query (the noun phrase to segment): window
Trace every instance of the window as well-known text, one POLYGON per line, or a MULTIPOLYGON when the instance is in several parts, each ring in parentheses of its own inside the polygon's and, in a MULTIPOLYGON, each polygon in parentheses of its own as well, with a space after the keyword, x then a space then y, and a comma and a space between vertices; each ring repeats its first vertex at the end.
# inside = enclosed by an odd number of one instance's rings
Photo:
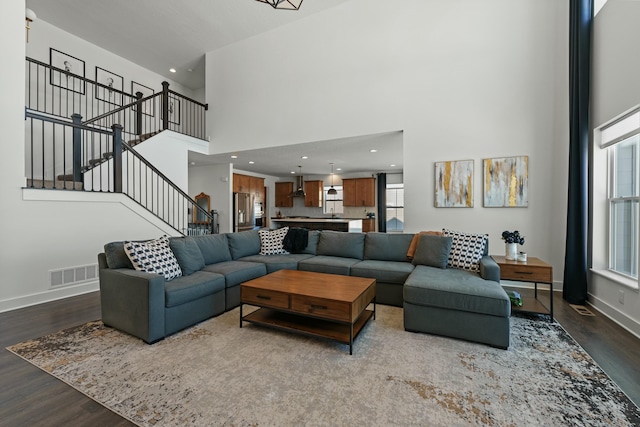
POLYGON ((403 184, 387 184, 386 191, 386 226, 387 232, 402 232, 404 227, 404 189, 403 184))
POLYGON ((336 185, 334 187, 338 193, 335 195, 330 195, 326 192, 332 187, 328 186, 324 186, 324 196, 323 213, 332 215, 341 214, 344 212, 343 203, 343 187, 336 185))
POLYGON ((640 192, 640 110, 624 117, 613 124, 602 129, 601 138, 601 146, 607 150, 609 166, 608 188, 609 224, 609 269, 620 274, 638 279, 638 255, 640 219, 639 214, 640 192))

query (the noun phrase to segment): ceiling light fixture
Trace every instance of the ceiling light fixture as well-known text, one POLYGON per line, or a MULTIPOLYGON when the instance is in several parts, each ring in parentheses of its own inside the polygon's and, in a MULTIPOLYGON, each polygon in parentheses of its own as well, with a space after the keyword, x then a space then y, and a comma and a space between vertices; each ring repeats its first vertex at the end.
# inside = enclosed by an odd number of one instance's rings
POLYGON ((274 9, 293 10, 298 10, 303 0, 257 0, 257 1, 271 5, 274 9))
POLYGON ((334 174, 333 169, 334 163, 331 163, 331 186, 329 190, 327 192, 328 195, 337 195, 337 191, 334 187, 333 182, 333 178, 334 174))
POLYGON ((176 69, 175 68, 171 68, 168 70, 172 73, 176 73, 176 69))
POLYGON ((30 24, 32 22, 36 20, 37 16, 34 11, 28 8, 27 7, 25 11, 26 29, 26 41, 28 44, 29 40, 29 30, 31 29, 30 24))

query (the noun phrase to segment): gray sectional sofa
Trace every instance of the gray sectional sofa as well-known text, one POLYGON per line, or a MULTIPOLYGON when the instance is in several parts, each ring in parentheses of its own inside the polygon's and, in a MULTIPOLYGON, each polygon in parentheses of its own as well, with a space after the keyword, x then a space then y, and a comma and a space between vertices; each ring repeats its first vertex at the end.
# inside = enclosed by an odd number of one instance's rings
POLYGON ((105 252, 98 255, 102 314, 104 324, 121 330, 152 343, 189 326, 237 307, 240 303, 240 284, 247 281, 281 269, 291 269, 376 278, 376 303, 404 306, 405 330, 430 333, 484 343, 506 349, 509 344, 510 299, 499 284, 500 274, 498 265, 485 253, 480 262, 480 274, 446 267, 447 246, 432 237, 421 236, 413 263, 407 256, 414 234, 354 233, 309 230, 307 247, 297 254, 260 255, 261 241, 257 230, 215 235, 170 238, 170 246, 182 270, 182 276, 168 281, 162 275, 135 270, 124 250, 124 242, 112 242, 105 245, 105 252))

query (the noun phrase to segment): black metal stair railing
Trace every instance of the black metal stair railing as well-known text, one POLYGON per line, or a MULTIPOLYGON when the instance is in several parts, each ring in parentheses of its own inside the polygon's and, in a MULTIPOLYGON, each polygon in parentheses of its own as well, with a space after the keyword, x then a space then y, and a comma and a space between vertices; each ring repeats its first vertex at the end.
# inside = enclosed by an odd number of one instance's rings
POLYGON ((209 234, 217 231, 214 216, 205 210, 132 147, 123 140, 123 127, 116 123, 108 130, 80 123, 79 115, 75 115, 72 121, 26 110, 26 171, 28 188, 116 193, 124 194, 161 220, 182 234, 209 234), (110 153, 109 158, 87 169, 86 166, 95 152, 110 153))
POLYGON ((206 136, 206 113, 208 105, 197 101, 169 89, 169 82, 163 82, 161 90, 144 98, 142 92, 132 94, 78 75, 31 58, 26 58, 25 72, 26 81, 25 96, 27 109, 49 115, 66 119, 76 114, 84 118, 85 124, 92 123, 106 129, 116 123, 122 126, 124 132, 133 135, 143 135, 168 130, 205 140, 206 136))
POLYGON ((162 90, 145 98, 140 91, 133 95, 30 58, 26 58, 26 102, 25 117, 27 121, 27 187, 82 191, 124 193, 177 230, 185 234, 205 234, 215 229, 214 219, 137 152, 132 147, 164 130, 169 130, 205 140, 205 116, 208 106, 170 90, 168 82, 163 82, 162 90), (189 221, 189 216, 200 210, 206 221, 189 221))

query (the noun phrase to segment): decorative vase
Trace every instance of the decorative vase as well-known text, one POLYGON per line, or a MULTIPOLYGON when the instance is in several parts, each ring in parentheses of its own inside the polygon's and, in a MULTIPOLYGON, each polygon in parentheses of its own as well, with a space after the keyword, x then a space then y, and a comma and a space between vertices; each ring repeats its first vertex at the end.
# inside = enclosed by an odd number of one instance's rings
POLYGON ((517 258, 517 244, 515 243, 505 243, 505 256, 507 260, 516 260, 517 258))

